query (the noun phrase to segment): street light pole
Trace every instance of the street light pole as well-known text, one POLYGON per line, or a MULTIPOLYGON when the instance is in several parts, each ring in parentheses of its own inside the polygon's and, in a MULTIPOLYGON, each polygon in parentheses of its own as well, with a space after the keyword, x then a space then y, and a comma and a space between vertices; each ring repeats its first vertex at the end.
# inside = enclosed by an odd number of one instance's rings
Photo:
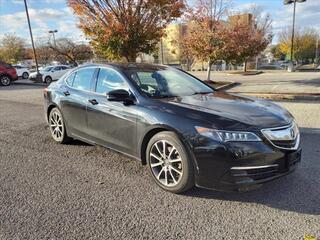
POLYGON ((316 43, 316 47, 315 60, 317 64, 319 62, 318 57, 319 46, 318 48, 319 40, 319 39, 318 37, 316 43))
POLYGON ((56 48, 56 43, 55 34, 56 32, 57 34, 58 30, 51 30, 50 29, 49 34, 52 34, 53 35, 54 45, 56 48))
POLYGON ((24 2, 27 18, 28 24, 30 35, 33 51, 34 56, 36 65, 36 72, 37 70, 36 80, 37 80, 41 79, 42 81, 42 77, 39 71, 37 57, 34 44, 32 32, 30 21, 28 10, 28 8, 26 0, 24 0, 24 2))
POLYGON ((292 26, 291 43, 290 60, 290 65, 288 67, 288 71, 290 72, 294 71, 293 58, 294 50, 294 36, 295 26, 296 8, 296 4, 297 2, 301 3, 307 1, 305 0, 284 0, 284 4, 287 5, 294 4, 293 9, 293 22, 292 26))
POLYGON ((294 0, 293 15, 292 33, 291 38, 291 47, 290 60, 292 64, 293 62, 293 53, 294 43, 294 39, 295 23, 296 7, 296 0, 294 0))

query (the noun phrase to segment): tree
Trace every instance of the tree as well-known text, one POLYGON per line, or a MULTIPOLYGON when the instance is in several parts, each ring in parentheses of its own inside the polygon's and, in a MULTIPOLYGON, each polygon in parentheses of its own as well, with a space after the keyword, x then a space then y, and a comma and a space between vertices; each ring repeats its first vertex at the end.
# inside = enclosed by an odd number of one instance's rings
POLYGON ((25 51, 25 43, 23 39, 17 36, 13 35, 4 35, 0 42, 0 59, 3 61, 10 63, 15 63, 21 60, 23 60, 25 51))
POLYGON ((185 43, 183 45, 186 51, 192 54, 199 60, 208 61, 207 76, 207 80, 210 80, 211 66, 218 60, 222 60, 226 50, 227 33, 229 33, 221 20, 222 17, 226 15, 230 6, 230 0, 198 0, 196 6, 188 11, 186 19, 189 23, 187 33, 184 39, 185 43))
POLYGON ((55 51, 52 49, 51 49, 49 45, 44 45, 37 47, 37 49, 36 50, 38 62, 41 64, 48 64, 53 61, 57 59, 55 51))
MULTIPOLYGON (((316 43, 319 36, 315 29, 309 28, 302 30, 298 28, 297 28, 295 32, 294 43, 293 55, 293 59, 297 61, 308 60, 310 59, 314 61, 315 55, 316 43)), ((291 53, 291 29, 287 29, 283 31, 279 34, 279 37, 280 41, 279 46, 280 52, 284 54, 289 58, 291 53)))
POLYGON ((49 43, 49 48, 55 53, 57 58, 60 57, 61 60, 61 57, 65 59, 65 61, 71 62, 72 64, 76 66, 78 65, 78 61, 91 59, 93 57, 93 53, 91 49, 88 45, 82 44, 77 44, 70 39, 66 38, 61 38, 56 40, 56 44, 49 43))
POLYGON ((221 22, 217 22, 211 23, 211 21, 207 19, 200 22, 190 22, 188 32, 185 38, 185 45, 188 52, 193 55, 196 59, 204 61, 208 61, 208 69, 207 80, 210 80, 210 69, 213 63, 224 58, 227 51, 227 46, 228 30, 221 22), (211 26, 213 31, 207 31, 211 26))
POLYGON ((164 34, 163 29, 175 18, 180 17, 185 7, 184 0, 116 0, 68 0, 68 5, 73 9, 75 14, 79 17, 80 21, 79 27, 84 31, 85 35, 91 38, 91 42, 94 48, 107 53, 105 55, 112 59, 124 58, 128 61, 133 62, 139 53, 149 53, 154 51, 160 39, 164 34))
POLYGON ((244 71, 248 70, 247 69, 247 61, 252 57, 256 56, 266 48, 271 41, 271 35, 266 35, 263 30, 257 28, 257 26, 253 27, 242 23, 236 25, 229 29, 229 37, 226 43, 228 51, 225 55, 224 60, 225 60, 234 64, 244 63, 244 71))
POLYGON ((273 55, 274 59, 279 60, 285 60, 285 54, 281 52, 280 48, 280 44, 278 44, 271 47, 271 52, 273 55))
POLYGON ((229 49, 230 51, 228 55, 226 60, 234 64, 244 63, 244 71, 248 70, 247 69, 247 61, 258 55, 261 52, 268 46, 271 41, 273 36, 272 31, 272 20, 269 14, 264 14, 262 8, 255 4, 251 4, 249 8, 239 13, 233 13, 234 15, 229 18, 231 26, 230 38, 228 44, 230 45, 229 49), (230 20, 233 18, 233 21, 230 20))

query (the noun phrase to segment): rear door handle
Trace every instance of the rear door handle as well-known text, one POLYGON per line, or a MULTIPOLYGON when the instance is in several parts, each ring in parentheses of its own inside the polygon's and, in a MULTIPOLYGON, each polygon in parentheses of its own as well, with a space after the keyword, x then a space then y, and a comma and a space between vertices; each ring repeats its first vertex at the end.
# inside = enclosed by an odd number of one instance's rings
POLYGON ((89 99, 88 101, 93 105, 97 105, 98 103, 96 99, 89 99))
POLYGON ((69 96, 70 95, 69 91, 65 91, 62 93, 66 96, 69 96))

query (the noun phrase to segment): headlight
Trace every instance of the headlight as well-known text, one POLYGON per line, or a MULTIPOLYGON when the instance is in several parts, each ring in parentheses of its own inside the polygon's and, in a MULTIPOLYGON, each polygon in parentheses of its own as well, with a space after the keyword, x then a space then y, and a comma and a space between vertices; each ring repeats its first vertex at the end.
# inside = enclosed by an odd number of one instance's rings
POLYGON ((233 131, 218 130, 201 127, 196 126, 195 128, 197 132, 203 136, 205 136, 214 140, 224 142, 233 142, 252 141, 261 141, 261 139, 255 134, 251 132, 233 131))

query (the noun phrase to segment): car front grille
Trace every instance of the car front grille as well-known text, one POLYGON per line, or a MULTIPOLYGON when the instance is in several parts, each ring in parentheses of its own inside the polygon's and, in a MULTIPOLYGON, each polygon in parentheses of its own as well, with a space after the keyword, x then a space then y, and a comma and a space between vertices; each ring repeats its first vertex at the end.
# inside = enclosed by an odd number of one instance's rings
POLYGON ((264 129, 262 130, 261 131, 271 144, 276 147, 281 149, 296 150, 299 146, 300 140, 300 136, 299 129, 295 122, 291 122, 293 123, 290 125, 281 127, 264 129))

